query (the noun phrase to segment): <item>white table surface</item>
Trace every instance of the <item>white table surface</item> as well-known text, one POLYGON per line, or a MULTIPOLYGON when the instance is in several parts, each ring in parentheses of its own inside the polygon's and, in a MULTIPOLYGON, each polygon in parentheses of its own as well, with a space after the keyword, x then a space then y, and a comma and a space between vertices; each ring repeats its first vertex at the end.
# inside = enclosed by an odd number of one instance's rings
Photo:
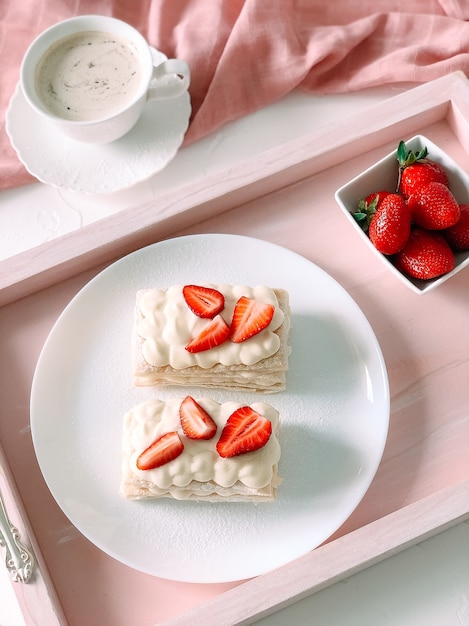
MULTIPOLYGON (((99 196, 86 195, 35 183, 17 189, 0 191, 0 258, 4 259, 123 209, 149 201, 179 184, 237 164, 247 157, 255 155, 362 110, 401 92, 402 88, 385 87, 360 93, 335 96, 313 96, 297 92, 262 110, 225 126, 222 130, 191 146, 182 148, 176 157, 162 172, 128 190, 99 196)), ((469 522, 463 523, 289 607, 257 622, 261 626, 316 624, 358 626, 469 626, 469 522)), ((0 626, 24 626, 9 577, 0 561, 0 626)))
POLYGON ((256 626, 315 625, 326 626, 469 626, 469 522, 464 522, 357 574, 342 581, 270 616, 256 622, 256 626))

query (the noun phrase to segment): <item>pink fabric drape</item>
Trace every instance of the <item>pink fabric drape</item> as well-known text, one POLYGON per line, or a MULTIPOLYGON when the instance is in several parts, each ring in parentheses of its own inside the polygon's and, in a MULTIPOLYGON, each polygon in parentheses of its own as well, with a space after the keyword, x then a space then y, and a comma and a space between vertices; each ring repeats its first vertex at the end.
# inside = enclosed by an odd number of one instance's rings
POLYGON ((21 59, 28 45, 38 33, 59 20, 79 14, 96 13, 115 16, 131 23, 145 35, 150 43, 168 55, 185 59, 190 64, 192 73, 191 97, 193 112, 185 142, 190 143, 212 132, 225 124, 275 101, 297 87, 312 93, 341 93, 389 83, 426 82, 459 69, 469 75, 469 3, 465 0, 337 0, 326 4, 323 0, 151 0, 6 0, 0 0, 0 54, 2 69, 0 76, 0 188, 20 185, 32 180, 18 160, 5 133, 4 120, 8 102, 18 81, 21 59))

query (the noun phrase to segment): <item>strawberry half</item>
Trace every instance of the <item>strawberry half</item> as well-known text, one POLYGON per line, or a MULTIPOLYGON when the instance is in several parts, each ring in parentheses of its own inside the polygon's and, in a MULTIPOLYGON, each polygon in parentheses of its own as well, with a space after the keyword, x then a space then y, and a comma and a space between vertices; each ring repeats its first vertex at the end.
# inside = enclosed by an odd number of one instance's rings
POLYGON ((272 304, 262 303, 247 297, 243 296, 237 300, 234 310, 231 325, 230 339, 237 344, 257 334, 266 328, 270 323, 273 317, 275 308, 272 304))
POLYGON ((213 438, 217 429, 217 425, 209 414, 201 407, 199 403, 190 396, 185 397, 180 406, 179 412, 181 424, 184 433, 189 439, 204 440, 208 440, 213 438))
POLYGON ((213 288, 190 284, 183 287, 183 296, 188 306, 195 315, 202 318, 212 318, 223 310, 225 304, 225 300, 223 294, 217 290, 213 288))
POLYGON ((410 197, 408 201, 408 205, 411 212, 413 222, 422 227, 431 230, 440 230, 448 228, 456 224, 460 216, 460 210, 459 205, 452 193, 446 186, 438 182, 432 182, 418 188, 410 197))
POLYGON ((217 443, 216 448, 221 457, 227 458, 258 450, 267 444, 272 432, 272 423, 267 419, 248 406, 243 406, 236 410, 228 419, 217 443))
POLYGON ((208 322, 197 336, 193 338, 185 348, 189 353, 196 353, 208 350, 220 345, 230 338, 230 328, 225 321, 220 315, 216 315, 213 319, 208 322))
POLYGON ((415 226, 412 231, 408 242, 402 251, 397 254, 395 258, 395 264, 398 269, 409 276, 420 279, 431 279, 447 273, 453 269, 455 264, 455 260, 454 255, 449 245, 442 234, 434 231, 429 231, 415 226))
POLYGON ((150 470, 161 466, 177 458, 184 451, 184 446, 177 432, 168 432, 157 439, 139 455, 136 462, 137 468, 141 470, 150 470))

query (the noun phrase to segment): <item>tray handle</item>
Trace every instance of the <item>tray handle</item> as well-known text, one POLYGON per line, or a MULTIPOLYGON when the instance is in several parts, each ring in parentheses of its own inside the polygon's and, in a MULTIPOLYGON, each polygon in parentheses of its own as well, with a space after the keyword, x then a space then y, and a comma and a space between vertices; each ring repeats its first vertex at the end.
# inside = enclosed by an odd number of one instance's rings
POLYGON ((8 517, 5 504, 0 490, 0 546, 5 549, 5 564, 14 582, 28 583, 32 576, 34 565, 34 560, 31 553, 22 542, 20 534, 18 530, 11 522, 8 517))

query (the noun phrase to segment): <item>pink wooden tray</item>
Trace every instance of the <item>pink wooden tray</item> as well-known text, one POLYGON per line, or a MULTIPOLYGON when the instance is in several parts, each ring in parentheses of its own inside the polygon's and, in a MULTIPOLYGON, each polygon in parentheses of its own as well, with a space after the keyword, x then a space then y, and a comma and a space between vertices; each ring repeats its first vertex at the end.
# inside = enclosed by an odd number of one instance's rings
POLYGON ((392 98, 381 105, 250 160, 236 168, 187 185, 149 205, 133 208, 0 263, 0 336, 2 347, 0 438, 5 452, 0 462, 5 469, 0 486, 18 526, 37 557, 36 577, 28 584, 14 583, 27 623, 117 626, 131 624, 248 624, 469 517, 468 415, 469 343, 467 324, 469 273, 467 268, 435 291, 418 297, 394 278, 360 241, 334 201, 335 189, 394 148, 399 140, 421 133, 445 149, 462 167, 469 169, 469 84, 459 72, 392 98), (204 585, 177 583, 141 574, 113 560, 91 545, 65 518, 53 500, 37 467, 29 431, 29 392, 37 357, 50 329, 68 301, 103 265, 142 246, 168 237, 198 232, 229 232, 262 238, 292 249, 322 267, 352 295, 374 328, 386 360, 391 388, 391 425, 383 460, 368 493, 352 515, 327 543, 301 558, 250 581, 204 585))

